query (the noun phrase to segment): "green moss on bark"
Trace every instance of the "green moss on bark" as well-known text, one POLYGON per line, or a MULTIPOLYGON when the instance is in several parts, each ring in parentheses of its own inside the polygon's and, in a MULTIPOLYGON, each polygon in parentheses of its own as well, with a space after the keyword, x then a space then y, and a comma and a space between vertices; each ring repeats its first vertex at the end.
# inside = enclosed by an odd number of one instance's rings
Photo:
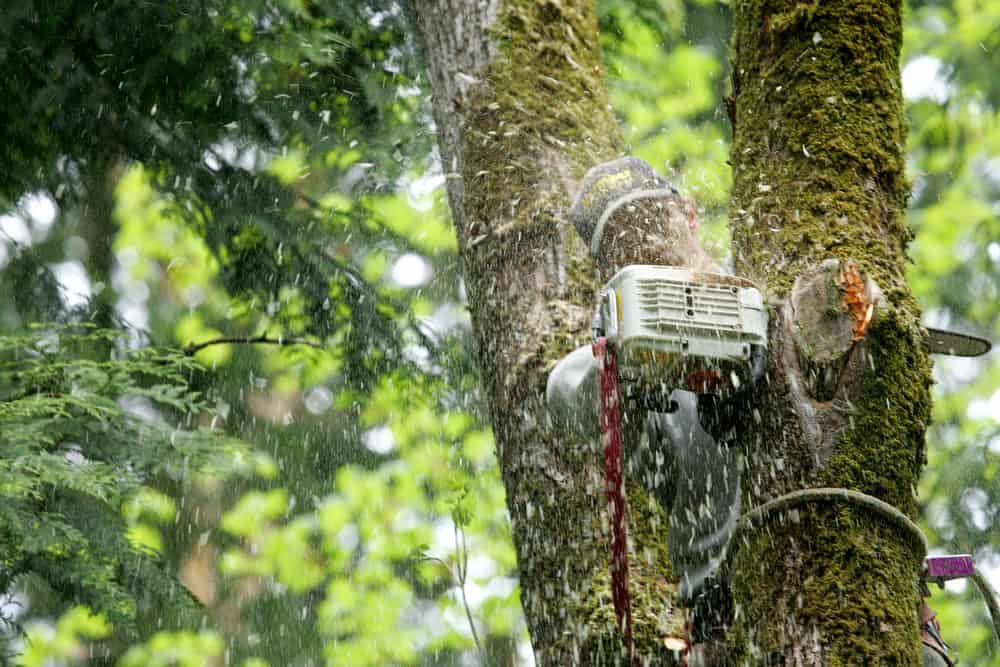
POLYGON ((902 153, 905 137, 898 58, 902 35, 899 0, 839 0, 807 3, 794 0, 745 0, 735 4, 733 76, 736 110, 733 147, 733 228, 738 266, 777 293, 784 293, 795 276, 818 257, 858 258, 883 290, 902 289, 902 264, 910 234, 901 214, 908 192, 902 153))
MULTIPOLYGON (((765 285, 772 304, 785 299, 795 278, 831 257, 855 260, 880 286, 887 302, 864 340, 846 352, 845 372, 831 402, 808 395, 793 343, 784 333, 783 310, 774 311, 769 378, 760 403, 761 422, 743 434, 748 453, 746 496, 748 507, 801 487, 826 486, 849 488, 877 496, 912 516, 917 509, 913 493, 923 460, 924 434, 930 412, 928 360, 919 343, 919 312, 903 278, 909 232, 902 215, 908 191, 902 150, 905 136, 898 63, 901 36, 901 3, 897 0, 743 0, 735 4, 733 78, 735 100, 733 222, 737 270, 765 285), (820 443, 832 443, 832 451, 820 451, 820 443)), ((734 597, 738 615, 729 643, 736 664, 919 664, 916 580, 919 554, 898 529, 847 503, 809 506, 744 536, 733 555, 734 597)))
MULTIPOLYGON (((569 240, 563 214, 569 203, 569 190, 590 165, 616 156, 620 137, 603 90, 596 20, 587 2, 565 2, 512 0, 505 3, 492 31, 500 53, 466 101, 463 153, 464 209, 467 228, 463 230, 465 274, 469 282, 473 319, 479 333, 480 353, 492 359, 511 350, 523 350, 520 362, 486 380, 505 384, 491 392, 492 398, 517 402, 544 386, 544 374, 536 373, 540 342, 550 330, 568 330, 584 341, 590 323, 548 320, 524 321, 537 312, 538 289, 518 291, 513 286, 552 265, 583 254, 579 244, 569 240)), ((547 300, 581 301, 587 286, 576 271, 566 283, 551 275, 540 285, 547 300)), ((512 404, 496 404, 494 414, 508 413, 512 404)))
POLYGON ((621 149, 620 134, 604 94, 596 20, 587 2, 511 0, 505 3, 492 32, 501 52, 467 102, 466 122, 468 127, 463 140, 464 180, 470 191, 465 200, 468 239, 509 241, 519 231, 537 227, 550 234, 563 222, 561 213, 568 205, 568 188, 593 164, 614 157, 621 149))
POLYGON ((733 591, 738 605, 738 621, 729 640, 734 665, 816 664, 833 667, 861 665, 919 665, 919 641, 916 630, 918 594, 915 575, 919 562, 908 533, 850 505, 816 503, 769 523, 766 529, 746 534, 734 559, 733 591))
POLYGON ((676 605, 677 580, 670 562, 667 549, 667 535, 669 518, 656 500, 637 484, 629 484, 628 493, 630 533, 630 595, 636 644, 638 654, 658 665, 674 664, 675 659, 679 657, 678 648, 686 636, 687 610, 676 605))
MULTIPOLYGON (((488 395, 517 550, 524 608, 541 664, 624 664, 626 660, 610 601, 608 548, 602 520, 604 505, 600 452, 592 446, 549 429, 543 402, 546 374, 561 356, 589 340, 589 326, 595 294, 594 273, 582 244, 566 223, 564 214, 577 181, 591 165, 618 157, 621 147, 620 134, 604 93, 596 20, 590 0, 506 0, 491 32, 499 53, 461 102, 463 113, 462 167, 464 226, 459 236, 480 365, 488 395)), ((637 553, 655 553, 651 563, 642 562, 633 575, 638 645, 657 663, 662 652, 663 611, 669 610, 672 590, 661 539, 654 543, 646 512, 635 511, 629 522, 637 553)))
POLYGON ((856 411, 849 415, 846 427, 841 433, 834 453, 827 466, 819 474, 819 483, 861 490, 885 500, 911 517, 917 513, 915 485, 924 462, 924 434, 930 419, 931 406, 929 395, 930 367, 912 322, 905 322, 901 313, 889 313, 879 318, 866 339, 864 352, 867 369, 861 378, 855 401, 856 411))

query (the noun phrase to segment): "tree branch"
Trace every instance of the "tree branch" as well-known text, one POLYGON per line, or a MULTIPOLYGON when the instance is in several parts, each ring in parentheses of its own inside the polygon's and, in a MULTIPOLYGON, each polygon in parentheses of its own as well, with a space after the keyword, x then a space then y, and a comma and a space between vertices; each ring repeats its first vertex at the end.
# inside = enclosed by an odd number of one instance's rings
POLYGON ((192 343, 183 348, 184 355, 192 356, 198 352, 210 346, 222 344, 265 344, 282 346, 295 345, 303 345, 322 350, 326 348, 322 345, 313 341, 297 338, 270 338, 264 335, 257 336, 223 336, 196 344, 192 343))

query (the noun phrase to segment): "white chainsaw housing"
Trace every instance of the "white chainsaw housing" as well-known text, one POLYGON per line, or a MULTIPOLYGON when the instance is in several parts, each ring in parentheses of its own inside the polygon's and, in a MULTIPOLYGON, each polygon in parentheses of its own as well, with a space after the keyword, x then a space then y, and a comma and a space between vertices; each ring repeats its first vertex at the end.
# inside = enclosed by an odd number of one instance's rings
POLYGON ((748 377, 752 353, 761 351, 767 344, 767 314, 761 293, 747 279, 721 274, 698 272, 678 267, 631 265, 620 270, 603 288, 595 324, 595 334, 606 336, 615 347, 622 379, 656 383, 662 389, 680 388, 703 393, 721 393, 738 388, 748 377))

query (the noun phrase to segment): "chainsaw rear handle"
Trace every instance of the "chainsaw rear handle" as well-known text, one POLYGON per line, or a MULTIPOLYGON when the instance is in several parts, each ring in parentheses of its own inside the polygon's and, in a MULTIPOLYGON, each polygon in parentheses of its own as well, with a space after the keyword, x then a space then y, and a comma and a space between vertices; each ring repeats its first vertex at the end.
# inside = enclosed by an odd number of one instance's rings
POLYGON ((742 383, 733 393, 725 395, 698 393, 698 413, 703 429, 718 442, 724 442, 726 434, 730 433, 735 426, 740 414, 749 409, 752 405, 757 389, 765 375, 766 367, 766 347, 756 345, 751 346, 749 382, 742 383))

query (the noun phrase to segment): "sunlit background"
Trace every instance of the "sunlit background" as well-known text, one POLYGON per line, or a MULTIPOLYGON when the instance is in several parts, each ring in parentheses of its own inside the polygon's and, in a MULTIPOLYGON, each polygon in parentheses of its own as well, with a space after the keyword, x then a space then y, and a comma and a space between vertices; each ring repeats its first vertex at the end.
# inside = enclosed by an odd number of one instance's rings
MULTIPOLYGON (((72 0, 25 0, 0 15, 0 353, 0 463, 0 665, 530 665, 533 661, 520 606, 514 553, 487 414, 476 376, 470 330, 420 54, 406 10, 390 0, 219 0, 81 4, 72 0), (130 433, 163 443, 163 459, 142 462, 130 433), (134 355, 166 346, 188 350, 151 363, 134 355), (23 409, 27 390, 53 397, 44 408, 23 409), (191 594, 167 586, 172 572, 191 594), (193 347, 223 337, 241 342, 193 347)), ((1000 339, 1000 0, 913 1, 907 7, 902 81, 909 122, 910 222, 915 232, 909 276, 929 323, 1000 339)), ((728 3, 708 0, 603 0, 599 3, 610 93, 632 151, 658 168, 699 204, 704 241, 721 261, 727 257, 728 125, 721 98, 727 93, 728 3)), ((936 553, 970 553, 1000 588, 1000 368, 997 353, 975 360, 936 359, 935 414, 920 493, 924 526, 936 553)), ((956 581, 930 600, 963 665, 1000 665, 984 604, 975 589, 956 581)))

